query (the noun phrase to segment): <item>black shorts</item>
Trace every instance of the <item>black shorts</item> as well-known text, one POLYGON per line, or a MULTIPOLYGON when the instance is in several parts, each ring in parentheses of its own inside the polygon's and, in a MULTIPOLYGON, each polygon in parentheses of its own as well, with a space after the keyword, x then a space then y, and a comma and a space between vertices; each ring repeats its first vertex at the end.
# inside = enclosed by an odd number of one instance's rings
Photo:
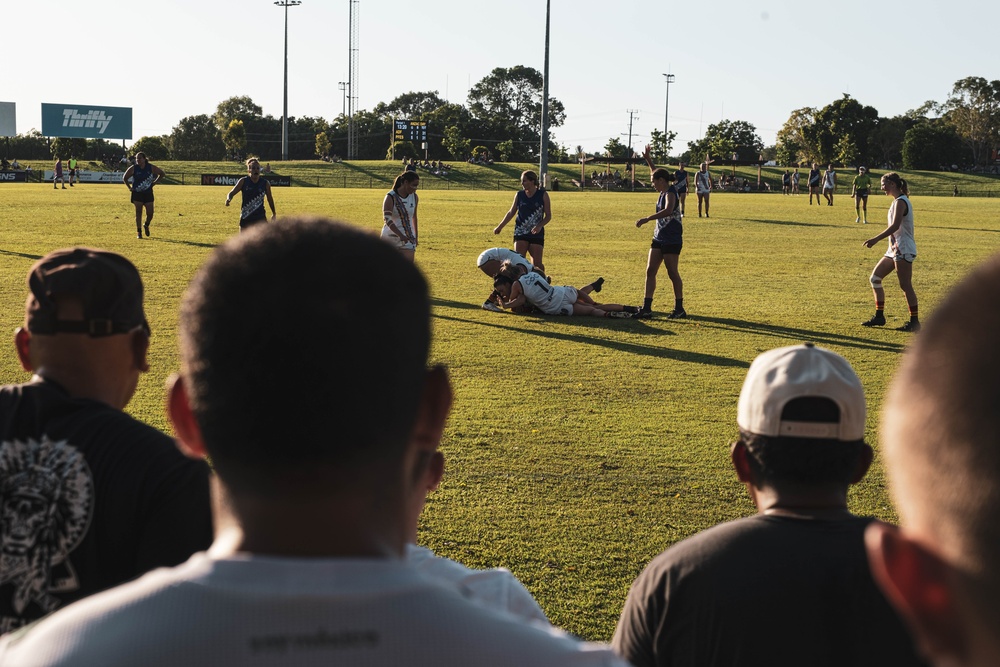
POLYGON ((523 235, 516 235, 512 238, 515 242, 520 241, 524 241, 532 245, 544 246, 544 234, 525 234, 523 235))
POLYGON ((249 218, 240 220, 240 227, 241 231, 261 223, 266 223, 267 221, 266 215, 262 216, 249 218))
POLYGON ((810 182, 809 185, 810 189, 818 189, 820 188, 820 184, 817 182, 818 183, 814 183, 810 182))
POLYGON ((152 189, 138 192, 133 190, 131 196, 131 202, 136 203, 143 203, 141 204, 152 203, 154 200, 154 195, 152 189))
POLYGON ((860 189, 856 190, 856 197, 867 198, 869 195, 869 189, 860 189))
POLYGON ((650 248, 658 250, 664 255, 680 255, 683 243, 670 243, 660 242, 654 239, 651 244, 650 248))

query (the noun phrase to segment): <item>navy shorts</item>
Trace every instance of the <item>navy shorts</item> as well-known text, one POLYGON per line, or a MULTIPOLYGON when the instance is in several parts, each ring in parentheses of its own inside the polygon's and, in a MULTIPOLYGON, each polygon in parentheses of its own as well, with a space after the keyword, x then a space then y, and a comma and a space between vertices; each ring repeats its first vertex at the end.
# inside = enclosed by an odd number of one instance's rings
POLYGON ((245 219, 240 219, 240 229, 243 230, 258 224, 265 223, 267 222, 266 214, 261 216, 255 216, 245 219))
POLYGON ((654 239, 651 244, 650 248, 658 250, 665 255, 680 255, 683 243, 674 243, 660 242, 654 239))
POLYGON ((544 246, 544 234, 525 234, 523 235, 516 235, 512 238, 515 242, 520 241, 524 241, 532 245, 544 246))
POLYGON ((148 190, 137 192, 133 190, 131 196, 131 202, 136 203, 151 203, 154 201, 154 197, 152 189, 148 189, 148 190))

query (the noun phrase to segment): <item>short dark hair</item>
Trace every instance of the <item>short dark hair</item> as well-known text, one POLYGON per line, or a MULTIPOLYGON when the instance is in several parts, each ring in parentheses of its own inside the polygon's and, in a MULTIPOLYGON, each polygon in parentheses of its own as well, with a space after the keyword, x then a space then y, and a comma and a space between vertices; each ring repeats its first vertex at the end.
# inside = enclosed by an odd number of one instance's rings
POLYGON ((231 488, 254 492, 278 481, 285 474, 298 477, 318 467, 347 469, 400 455, 413 426, 424 381, 430 338, 428 285, 418 269, 391 245, 354 227, 320 218, 286 218, 274 225, 261 225, 221 245, 197 273, 181 302, 180 337, 183 366, 192 409, 217 472, 231 488))
POLYGON ((657 168, 652 172, 651 180, 662 179, 668 182, 673 182, 675 179, 674 174, 670 173, 667 169, 663 168, 657 168))
MULTIPOLYGON (((832 484, 850 485, 864 448, 864 440, 846 442, 835 439, 795 437, 773 437, 750 433, 741 429, 740 438, 747 450, 749 464, 760 481, 771 484, 821 485, 832 484)), ((805 422, 830 423, 839 421, 840 411, 836 403, 829 399, 818 397, 804 397, 790 400, 782 411, 782 420, 805 422)))

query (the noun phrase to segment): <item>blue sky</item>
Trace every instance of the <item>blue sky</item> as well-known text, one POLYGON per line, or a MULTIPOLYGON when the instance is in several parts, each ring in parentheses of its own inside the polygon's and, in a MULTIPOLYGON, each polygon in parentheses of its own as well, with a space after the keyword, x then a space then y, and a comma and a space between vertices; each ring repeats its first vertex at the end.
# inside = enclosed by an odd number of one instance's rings
MULTIPOLYGON (((724 118, 751 122, 768 145, 794 108, 824 106, 846 93, 886 116, 898 115, 929 100, 944 101, 956 80, 969 76, 1000 79, 996 32, 1000 29, 1000 2, 971 0, 955 7, 925 0, 886 2, 798 2, 770 0, 720 0, 682 3, 627 0, 551 0, 550 94, 566 104, 567 122, 553 132, 558 143, 599 151, 612 136, 628 142, 629 110, 635 110, 633 146, 642 147, 653 128, 663 129, 666 91, 662 72, 676 75, 669 97, 669 129, 678 133, 675 149, 699 138, 707 126, 724 118)), ((5 4, 0 100, 17 103, 17 132, 40 127, 41 102, 133 107, 133 137, 167 133, 184 116, 213 112, 220 100, 247 94, 269 114, 282 114, 283 10, 268 0, 175 0, 93 3, 82 0, 34 0, 5 4)), ((543 69, 545 0, 507 0, 487 3, 474 0, 360 0, 358 103, 363 110, 408 91, 434 90, 451 101, 465 104, 468 88, 497 67, 525 65, 543 69)), ((307 0, 289 10, 289 114, 334 118, 343 108, 338 82, 347 80, 349 0, 307 0)))

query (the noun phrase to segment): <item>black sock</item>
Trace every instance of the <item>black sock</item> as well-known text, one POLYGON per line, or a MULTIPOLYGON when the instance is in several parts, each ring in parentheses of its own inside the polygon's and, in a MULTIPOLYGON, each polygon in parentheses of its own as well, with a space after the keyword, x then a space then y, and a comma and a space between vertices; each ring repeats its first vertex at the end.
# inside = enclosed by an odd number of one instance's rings
POLYGON ((651 310, 652 300, 654 299, 650 298, 644 298, 643 305, 643 310, 651 310))
POLYGON ((678 311, 682 311, 683 309, 683 298, 679 298, 681 299, 675 299, 675 310, 678 311))
POLYGON ((594 292, 600 292, 602 288, 604 281, 604 277, 600 277, 591 284, 594 292))
POLYGON ((623 311, 626 312, 630 313, 634 313, 638 312, 639 308, 638 307, 625 305, 624 307, 623 305, 623 311))

